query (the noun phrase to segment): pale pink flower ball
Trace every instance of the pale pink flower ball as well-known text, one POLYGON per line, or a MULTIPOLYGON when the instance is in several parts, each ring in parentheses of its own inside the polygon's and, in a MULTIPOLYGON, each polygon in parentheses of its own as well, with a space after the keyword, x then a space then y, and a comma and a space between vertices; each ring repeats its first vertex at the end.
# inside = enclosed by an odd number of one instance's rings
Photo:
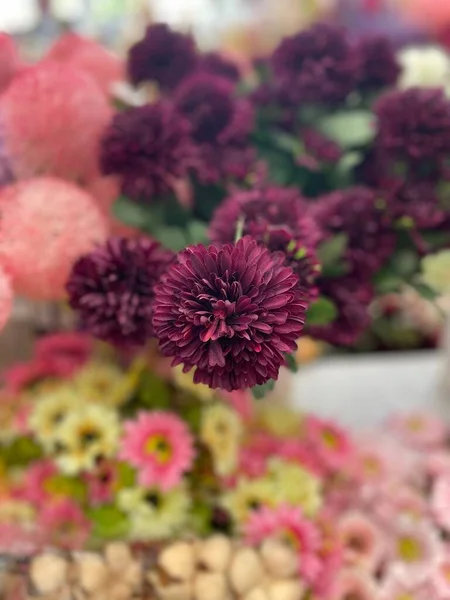
POLYGON ((390 571, 386 578, 382 583, 379 595, 376 600, 444 600, 446 598, 440 596, 435 593, 429 581, 422 581, 418 582, 416 579, 405 577, 394 569, 390 571))
POLYGON ((103 243, 108 235, 105 221, 89 195, 72 184, 53 178, 36 178, 5 188, 0 195, 0 261, 11 276, 13 287, 17 293, 35 299, 47 300, 63 298, 65 293, 64 287, 73 264, 80 255, 90 252, 97 243, 103 243))
POLYGON ((13 305, 13 296, 14 296, 10 278, 0 266, 0 332, 6 324, 11 314, 13 305))
POLYGON ((64 550, 75 550, 83 548, 89 536, 91 528, 91 522, 84 514, 81 509, 74 501, 67 498, 48 504, 44 505, 39 513, 39 525, 42 531, 45 532, 47 546, 52 546, 64 550))
POLYGON ((0 98, 0 120, 5 149, 11 164, 12 171, 16 179, 25 179, 46 174, 53 175, 80 183, 88 180, 96 170, 100 141, 102 135, 112 115, 112 111, 103 93, 90 76, 80 71, 49 61, 28 69, 15 78, 0 98))
POLYGON ((450 473, 441 476, 434 482, 431 495, 431 508, 433 516, 436 522, 446 533, 450 533, 450 473))
POLYGON ((380 565, 385 551, 385 541, 384 536, 380 528, 367 516, 360 512, 355 511, 342 515, 339 520, 337 526, 338 534, 344 549, 344 559, 347 564, 371 573, 374 573, 380 565))
POLYGON ((266 538, 277 538, 288 541, 298 553, 299 565, 299 572, 308 584, 314 585, 316 579, 320 576, 321 564, 319 557, 321 539, 320 532, 314 524, 303 516, 299 508, 286 505, 281 505, 275 508, 264 507, 257 511, 253 512, 244 527, 245 540, 250 544, 255 545, 261 544, 266 538))
POLYGON ((444 444, 449 434, 449 430, 446 423, 438 417, 429 413, 424 413, 416 412, 405 414, 396 414, 389 418, 387 422, 388 429, 403 443, 407 446, 417 449, 430 449, 437 448, 444 444))
POLYGON ((336 582, 334 592, 331 597, 331 600, 379 600, 379 591, 375 581, 371 576, 363 571, 349 569, 345 569, 339 573, 336 582))
POLYGON ((53 44, 44 60, 55 61, 68 69, 76 68, 90 75, 105 94, 110 94, 112 85, 126 79, 124 61, 116 55, 94 40, 84 37, 72 32, 64 34, 53 44))
POLYGON ((178 485, 183 475, 191 466, 195 456, 193 438, 185 423, 173 413, 161 411, 140 412, 135 420, 125 423, 120 456, 122 460, 127 461, 138 470, 139 485, 146 487, 157 486, 164 490, 168 490, 178 485))

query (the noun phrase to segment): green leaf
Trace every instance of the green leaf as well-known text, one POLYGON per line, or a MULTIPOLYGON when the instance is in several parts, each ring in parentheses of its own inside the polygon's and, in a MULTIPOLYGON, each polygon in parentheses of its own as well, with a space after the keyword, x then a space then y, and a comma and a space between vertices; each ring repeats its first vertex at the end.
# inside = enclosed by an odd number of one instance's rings
POLYGON ((276 382, 272 379, 261 385, 257 385, 251 388, 252 393, 254 398, 259 400, 263 398, 270 392, 274 389, 275 383, 276 382))
POLYGON ((397 251, 392 260, 392 265, 394 270, 396 274, 405 279, 408 279, 418 272, 419 268, 419 258, 416 251, 411 249, 405 249, 397 251))
POLYGON ((49 480, 46 484, 46 490, 55 496, 63 496, 72 498, 76 500, 80 503, 83 503, 86 499, 87 490, 82 480, 63 475, 55 475, 49 479, 49 480))
POLYGON ((440 295, 436 291, 423 282, 421 281, 414 281, 410 283, 414 289, 426 300, 434 301, 440 295))
POLYGON ((107 505, 96 508, 93 508, 88 511, 88 516, 93 525, 93 529, 92 536, 95 538, 110 539, 122 539, 127 535, 129 528, 129 523, 127 518, 118 508, 113 505, 107 505))
POLYGON ((338 144, 343 148, 355 148, 368 145, 374 139, 376 132, 374 125, 375 119, 372 112, 364 110, 354 110, 350 111, 342 111, 322 117, 318 122, 317 126, 320 132, 338 144))
POLYGON ((42 457, 42 449, 35 441, 27 437, 20 437, 15 439, 12 443, 7 446, 0 449, 0 454, 8 467, 15 467, 24 466, 42 457))
POLYGON ((281 150, 285 151, 285 152, 294 156, 297 156, 303 152, 304 148, 303 144, 299 138, 280 132, 276 132, 273 136, 273 141, 275 146, 281 150))
POLYGON ((186 230, 179 227, 169 226, 161 226, 156 230, 151 232, 153 237, 165 247, 175 252, 178 252, 186 247, 189 243, 186 230))
POLYGON ((309 306, 306 317, 308 325, 326 325, 334 321, 338 315, 336 305, 329 299, 323 296, 319 298, 309 306))
POLYGON ((347 173, 353 170, 356 166, 360 164, 363 157, 363 153, 356 151, 349 151, 342 156, 337 165, 338 171, 342 173, 347 173))
POLYGON ((376 290, 379 294, 385 294, 393 292, 397 292, 404 284, 404 279, 395 272, 392 268, 392 266, 387 266, 380 270, 375 276, 373 280, 374 285, 376 290))
POLYGON ((287 367, 291 372, 296 373, 298 370, 298 365, 294 354, 285 354, 285 358, 287 367))
POLYGON ((345 233, 337 234, 321 244, 318 249, 318 258, 322 264, 323 272, 328 267, 334 266, 340 262, 346 249, 348 241, 348 237, 345 233))
POLYGON ((113 205, 112 210, 115 217, 127 225, 144 230, 148 228, 148 223, 151 218, 150 213, 148 208, 140 205, 130 200, 124 196, 120 196, 113 205))
POLYGON ((139 402, 143 407, 152 409, 159 408, 165 408, 169 407, 171 399, 171 395, 169 387, 165 381, 157 376, 151 371, 145 371, 142 377, 141 385, 138 391, 138 396, 139 402))
POLYGON ((188 231, 189 243, 192 244, 205 244, 205 245, 209 243, 208 234, 207 236, 208 228, 207 224, 201 221, 197 220, 189 221, 187 229, 188 231))

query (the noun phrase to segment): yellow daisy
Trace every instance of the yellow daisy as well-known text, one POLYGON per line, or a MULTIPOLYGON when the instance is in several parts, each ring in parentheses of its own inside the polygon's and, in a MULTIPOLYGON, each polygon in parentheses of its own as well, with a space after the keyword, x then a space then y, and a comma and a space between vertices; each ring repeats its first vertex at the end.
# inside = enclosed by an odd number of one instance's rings
POLYGON ((184 374, 182 365, 173 368, 171 372, 173 376, 174 383, 179 389, 196 397, 200 400, 206 402, 212 401, 217 397, 215 391, 205 384, 195 384, 193 380, 193 371, 190 371, 184 374))
POLYGON ((223 503, 225 508, 229 511, 235 521, 239 524, 245 523, 253 511, 266 506, 273 506, 274 502, 274 485, 271 479, 266 477, 250 480, 246 478, 241 478, 234 489, 228 492, 224 497, 223 503))
POLYGON ((38 440, 47 451, 52 451, 56 433, 71 412, 79 407, 83 403, 79 395, 77 395, 74 389, 68 386, 63 386, 53 391, 40 394, 34 399, 35 404, 30 417, 30 426, 38 440))
POLYGON ((272 459, 269 464, 268 475, 274 485, 274 503, 281 504, 287 503, 292 505, 301 507, 305 515, 310 516, 314 516, 318 511, 322 504, 322 490, 320 480, 308 471, 300 466, 280 459, 272 459))
POLYGON ((263 404, 257 408, 257 420, 259 425, 265 430, 271 434, 280 437, 290 437, 298 435, 302 424, 302 417, 298 412, 286 406, 273 404, 263 404))
POLYGON ((222 476, 229 475, 234 472, 238 464, 240 443, 243 433, 243 428, 242 423, 237 413, 229 407, 224 404, 214 404, 204 409, 202 415, 200 434, 201 439, 210 451, 212 456, 216 473, 222 476))
POLYGON ((130 539, 137 540, 168 539, 172 537, 186 525, 191 504, 190 496, 183 484, 167 492, 163 492, 157 488, 150 488, 134 487, 121 490, 118 495, 118 506, 128 516, 130 523, 130 530, 129 535, 130 539))
POLYGON ((65 474, 74 475, 84 470, 92 470, 99 458, 108 458, 113 456, 117 451, 120 432, 120 425, 118 415, 113 409, 95 404, 85 405, 74 411, 67 417, 58 429, 55 437, 53 449, 57 465, 65 474))
POLYGON ((137 386, 142 369, 141 361, 135 361, 128 372, 124 372, 117 366, 111 363, 96 361, 87 364, 77 375, 74 380, 74 385, 79 394, 88 401, 112 407, 119 407, 126 403, 131 397, 137 386))

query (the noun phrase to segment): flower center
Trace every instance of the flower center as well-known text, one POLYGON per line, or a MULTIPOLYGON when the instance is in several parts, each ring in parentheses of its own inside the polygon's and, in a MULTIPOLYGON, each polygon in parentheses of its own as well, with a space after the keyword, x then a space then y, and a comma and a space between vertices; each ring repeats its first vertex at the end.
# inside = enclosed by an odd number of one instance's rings
POLYGON ((339 441, 339 440, 336 434, 330 430, 325 430, 322 434, 322 439, 326 447, 327 447, 331 449, 335 449, 338 447, 339 441))
POLYGON ((153 507, 155 508, 159 508, 161 504, 161 500, 160 495, 155 491, 153 491, 146 494, 144 500, 153 507))
POLYGON ((398 541, 398 553, 401 558, 406 562, 414 562, 418 560, 422 557, 422 549, 420 545, 416 539, 410 536, 401 537, 398 541))
POLYGON ((159 463, 164 464, 168 462, 172 457, 173 452, 172 447, 164 436, 160 435, 154 435, 148 439, 145 445, 145 452, 150 455, 154 457, 159 463))
POLYGON ((423 420, 419 417, 411 417, 408 421, 407 425, 408 429, 412 432, 417 433, 423 430, 424 428, 424 424, 423 420))
POLYGON ((83 448, 87 447, 93 444, 99 440, 101 436, 98 429, 90 425, 87 425, 79 430, 79 437, 80 443, 83 448))
POLYGON ((285 530, 281 536, 283 541, 285 542, 292 548, 297 552, 300 552, 301 548, 301 543, 297 536, 291 531, 289 530, 285 530))

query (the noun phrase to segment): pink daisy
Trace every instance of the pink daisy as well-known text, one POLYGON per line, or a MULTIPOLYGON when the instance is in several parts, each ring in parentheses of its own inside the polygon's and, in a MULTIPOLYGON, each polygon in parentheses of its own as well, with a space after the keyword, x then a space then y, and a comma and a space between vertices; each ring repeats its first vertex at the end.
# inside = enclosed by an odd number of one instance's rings
POLYGON ((439 477, 434 483, 432 490, 430 502, 433 516, 437 524, 444 529, 446 533, 450 533, 450 473, 448 473, 439 477))
POLYGON ((303 441, 289 439, 280 441, 277 451, 277 455, 285 459, 299 464, 320 478, 325 476, 326 472, 323 465, 318 457, 308 444, 303 441))
POLYGON ((167 490, 177 485, 184 472, 188 470, 192 464, 194 457, 193 437, 183 421, 172 413, 160 411, 140 412, 136 420, 124 424, 125 433, 122 443, 121 458, 138 469, 140 486, 150 486, 156 485, 167 490))
POLYGON ((406 445, 418 449, 430 449, 438 447, 444 444, 448 436, 449 432, 447 425, 443 420, 431 414, 416 412, 417 413, 401 414, 394 415, 388 419, 387 424, 389 430, 400 440, 406 445))
POLYGON ((404 519, 422 520, 429 516, 429 507, 425 498, 420 494, 418 490, 399 481, 400 482, 389 482, 374 489, 374 493, 371 502, 368 503, 367 507, 371 512, 384 526, 389 528, 401 518, 404 519))
POLYGON ((64 361, 55 360, 52 358, 47 357, 45 358, 33 358, 30 362, 16 363, 4 371, 2 376, 7 390, 13 394, 18 394, 28 389, 38 383, 51 378, 63 379, 71 377, 74 371, 72 366, 64 361))
POLYGON ((22 497, 27 501, 37 506, 42 506, 52 498, 47 486, 49 482, 58 472, 52 461, 48 460, 40 460, 30 465, 26 471, 22 491, 22 497))
POLYGON ((334 591, 330 598, 333 600, 379 600, 379 591, 375 581, 372 577, 363 571, 345 569, 339 573, 337 578, 334 591))
POLYGON ((93 471, 85 473, 84 478, 87 484, 89 501, 92 506, 97 506, 111 502, 114 498, 114 494, 117 488, 119 476, 118 465, 110 461, 102 460, 93 471))
POLYGON ((353 455, 354 450, 353 445, 347 433, 332 421, 328 421, 309 415, 304 424, 305 430, 305 438, 311 449, 316 455, 320 463, 329 471, 336 471, 346 466, 353 455))
POLYGON ((34 351, 37 358, 44 359, 52 359, 61 361, 67 364, 69 368, 73 366, 74 370, 84 365, 90 357, 93 351, 93 339, 91 336, 77 332, 61 332, 44 336, 37 340, 34 351))
POLYGON ((450 452, 442 450, 438 450, 427 455, 426 458, 426 462, 425 466, 427 474, 433 478, 441 475, 450 474, 450 452))
POLYGON ((433 589, 429 582, 418 582, 413 578, 404 577, 393 569, 388 574, 386 578, 382 583, 380 593, 377 599, 382 600, 443 600, 443 598, 434 593, 433 589))
POLYGON ((340 539, 344 549, 344 554, 345 562, 351 566, 354 566, 373 573, 377 570, 381 562, 385 548, 384 538, 381 531, 373 522, 373 521, 362 513, 353 512, 342 515, 337 526, 340 539))
POLYGON ((58 548, 71 550, 83 548, 90 534, 91 524, 78 505, 70 499, 64 499, 43 506, 39 516, 39 526, 45 532, 46 538, 46 545, 54 546, 58 548))
POLYGON ((253 513, 245 525, 244 534, 248 544, 257 545, 271 537, 278 537, 289 543, 298 552, 299 564, 299 572, 308 584, 313 584, 320 573, 321 565, 318 555, 320 548, 320 533, 314 524, 303 516, 298 508, 285 505, 273 509, 265 507, 253 513))
POLYGON ((450 556, 446 556, 439 559, 432 577, 433 586, 440 598, 450 598, 450 556))

